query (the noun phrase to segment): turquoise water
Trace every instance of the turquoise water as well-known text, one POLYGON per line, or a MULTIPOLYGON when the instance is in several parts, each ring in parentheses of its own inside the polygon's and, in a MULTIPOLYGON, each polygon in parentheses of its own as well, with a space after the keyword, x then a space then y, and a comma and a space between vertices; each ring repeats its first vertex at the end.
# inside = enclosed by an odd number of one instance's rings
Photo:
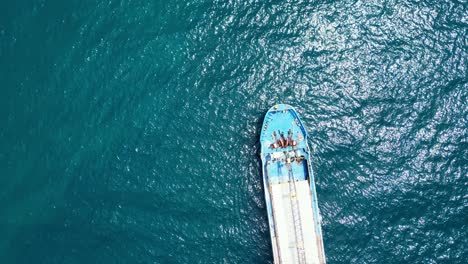
POLYGON ((328 263, 464 263, 468 257, 468 138, 468 71, 467 2, 458 0, 415 1, 100 1, 19 0, 0 2, 0 263, 272 263, 272 258, 262 186, 258 140, 263 116, 268 108, 279 101, 294 105, 309 129, 320 210, 323 217, 324 242, 328 263))

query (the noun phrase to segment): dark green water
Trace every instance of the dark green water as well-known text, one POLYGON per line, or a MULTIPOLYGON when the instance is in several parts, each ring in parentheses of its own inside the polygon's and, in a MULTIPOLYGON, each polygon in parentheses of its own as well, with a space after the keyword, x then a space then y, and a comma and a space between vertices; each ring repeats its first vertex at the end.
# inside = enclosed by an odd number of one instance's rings
POLYGON ((273 103, 282 102, 296 106, 310 132, 319 203, 323 218, 324 240, 328 263, 466 263, 468 256, 468 6, 465 0, 403 1, 96 1, 69 0, 32 1, 20 0, 0 2, 0 263, 271 263, 272 259, 260 171, 258 136, 264 113, 273 103))

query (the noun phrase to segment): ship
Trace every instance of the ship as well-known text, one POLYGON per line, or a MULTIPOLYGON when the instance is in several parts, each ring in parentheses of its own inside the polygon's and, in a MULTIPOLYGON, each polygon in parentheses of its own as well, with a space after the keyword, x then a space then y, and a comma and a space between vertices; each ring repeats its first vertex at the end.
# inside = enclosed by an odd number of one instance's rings
POLYGON ((273 255, 274 264, 298 263, 303 264, 326 264, 321 225, 321 218, 317 198, 314 175, 311 164, 310 151, 308 143, 308 136, 306 128, 293 107, 286 104, 277 104, 270 108, 264 118, 260 136, 262 169, 265 197, 273 255))

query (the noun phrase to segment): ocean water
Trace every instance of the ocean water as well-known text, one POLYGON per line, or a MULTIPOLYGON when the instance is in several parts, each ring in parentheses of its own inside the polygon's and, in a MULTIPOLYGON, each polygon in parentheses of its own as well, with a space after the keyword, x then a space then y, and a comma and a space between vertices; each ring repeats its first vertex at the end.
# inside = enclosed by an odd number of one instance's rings
POLYGON ((468 263, 468 5, 466 0, 433 0, 253 1, 245 0, 217 1, 19 0, 0 2, 0 263, 273 263, 263 194, 258 139, 263 116, 269 107, 280 102, 295 106, 309 129, 319 203, 323 219, 324 242, 328 263, 468 263))

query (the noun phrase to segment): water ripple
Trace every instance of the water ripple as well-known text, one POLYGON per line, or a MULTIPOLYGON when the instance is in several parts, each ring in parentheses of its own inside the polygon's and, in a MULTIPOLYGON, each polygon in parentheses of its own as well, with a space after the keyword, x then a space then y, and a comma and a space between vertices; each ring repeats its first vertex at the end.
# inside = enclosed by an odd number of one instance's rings
POLYGON ((309 128, 323 228, 328 263, 463 263, 468 259, 466 223, 467 208, 468 110, 467 60, 468 52, 466 1, 376 1, 195 1, 182 2, 108 1, 87 2, 33 1, 7 5, 0 12, 0 81, 5 93, 0 99, 0 118, 5 122, 0 131, 0 167, 5 177, 0 177, 0 201, 3 206, 0 215, 0 257, 12 263, 138 262, 177 263, 271 263, 272 259, 258 152, 258 138, 264 113, 273 104, 283 102, 295 105, 309 128))

